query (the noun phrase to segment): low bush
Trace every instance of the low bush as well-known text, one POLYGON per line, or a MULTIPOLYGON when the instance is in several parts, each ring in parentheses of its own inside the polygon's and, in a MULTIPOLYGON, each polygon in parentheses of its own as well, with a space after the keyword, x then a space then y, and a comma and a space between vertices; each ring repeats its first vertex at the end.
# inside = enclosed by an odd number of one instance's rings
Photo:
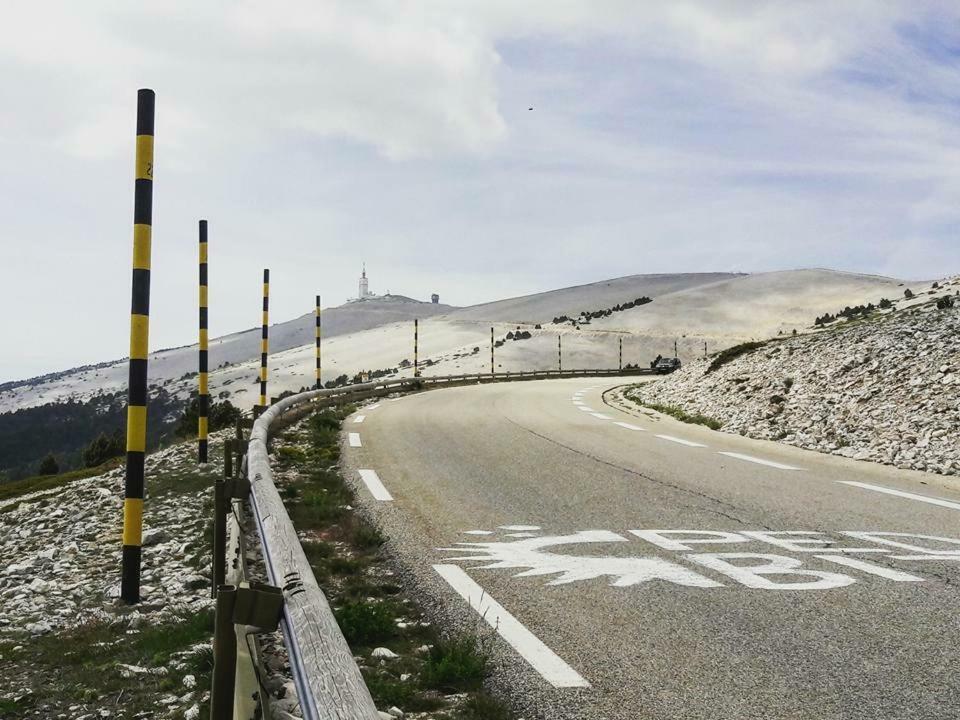
POLYGON ((444 691, 460 691, 480 688, 487 671, 488 659, 487 653, 480 647, 475 637, 468 635, 454 638, 439 639, 432 647, 423 671, 423 682, 425 686, 444 691))
POLYGON ((360 602, 350 602, 334 611, 336 619, 345 638, 352 647, 356 645, 368 646, 373 643, 389 640, 396 635, 396 629, 393 614, 388 606, 382 603, 360 602))

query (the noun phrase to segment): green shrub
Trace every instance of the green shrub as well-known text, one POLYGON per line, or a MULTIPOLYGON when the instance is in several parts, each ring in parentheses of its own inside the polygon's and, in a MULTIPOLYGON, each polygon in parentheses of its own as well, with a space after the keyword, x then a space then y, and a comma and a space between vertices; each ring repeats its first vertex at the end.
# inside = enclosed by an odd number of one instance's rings
POLYGON ((393 614, 388 606, 382 603, 358 602, 350 602, 333 612, 337 621, 347 641, 352 647, 356 645, 368 645, 393 638, 397 632, 393 614))
POLYGON ((305 451, 297 447, 291 446, 283 446, 276 449, 276 455, 279 462, 286 465, 302 464, 306 462, 307 456, 305 451))
POLYGON ((357 521, 354 525, 351 536, 352 541, 355 546, 361 549, 368 550, 380 547, 387 541, 378 529, 367 523, 362 521, 357 521))
POLYGON ((450 639, 441 639, 434 644, 423 668, 422 679, 425 686, 446 691, 461 691, 479 688, 487 672, 488 656, 479 646, 476 637, 467 635, 450 639))
POLYGON ((485 692, 481 691, 466 700, 457 716, 457 720, 511 720, 512 714, 505 705, 485 692))
POLYGON ((38 475, 42 476, 57 475, 59 472, 59 465, 55 457, 52 453, 48 453, 48 455, 43 458, 38 467, 38 475))
POLYGON ((338 575, 358 575, 362 570, 362 564, 356 559, 347 557, 335 556, 329 559, 328 566, 331 572, 338 575))
POLYGON ((112 458, 123 456, 126 450, 126 439, 123 431, 118 429, 111 436, 103 432, 85 448, 82 454, 83 465, 88 468, 98 466, 112 458))
MULTIPOLYGON (((211 399, 208 409, 208 431, 212 432, 234 426, 241 417, 241 410, 227 400, 221 402, 211 399)), ((199 403, 199 397, 193 397, 183 412, 174 431, 177 436, 187 438, 196 436, 198 431, 199 403)))

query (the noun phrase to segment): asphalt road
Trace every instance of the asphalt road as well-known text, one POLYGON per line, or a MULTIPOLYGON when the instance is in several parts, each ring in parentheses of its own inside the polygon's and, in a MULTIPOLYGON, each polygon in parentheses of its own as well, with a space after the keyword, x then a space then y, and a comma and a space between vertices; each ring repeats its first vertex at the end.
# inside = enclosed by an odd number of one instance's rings
POLYGON ((606 404, 602 393, 622 379, 582 379, 486 385, 438 390, 378 403, 348 420, 345 457, 362 499, 392 540, 389 545, 423 600, 450 621, 489 636, 495 662, 494 683, 518 701, 526 718, 765 718, 960 718, 960 623, 957 610, 960 552, 960 483, 932 475, 897 470, 730 435, 606 404))

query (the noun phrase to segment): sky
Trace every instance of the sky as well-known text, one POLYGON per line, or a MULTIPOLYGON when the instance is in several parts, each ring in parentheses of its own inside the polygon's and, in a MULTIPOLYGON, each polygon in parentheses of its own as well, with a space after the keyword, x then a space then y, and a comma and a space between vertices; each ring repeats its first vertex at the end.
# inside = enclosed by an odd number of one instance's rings
POLYGON ((196 340, 197 220, 210 221, 210 334, 220 335, 259 324, 261 269, 271 269, 271 318, 279 322, 311 311, 317 292, 330 307, 355 294, 361 262, 366 264, 372 289, 463 305, 632 274, 826 267, 919 280, 960 273, 957 233, 960 215, 960 8, 956 3, 885 0, 750 2, 738 0, 301 0, 140 3, 0 0, 0 248, 6 351, 0 354, 0 382, 128 355, 136 91, 143 86, 157 91, 150 348, 189 344, 196 340))

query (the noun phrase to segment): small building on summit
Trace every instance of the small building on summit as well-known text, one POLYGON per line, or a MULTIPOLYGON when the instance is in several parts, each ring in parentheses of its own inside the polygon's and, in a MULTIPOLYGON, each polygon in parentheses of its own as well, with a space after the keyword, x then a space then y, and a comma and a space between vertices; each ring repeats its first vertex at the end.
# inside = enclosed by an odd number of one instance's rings
POLYGON ((439 296, 436 292, 431 295, 431 303, 434 304, 439 304, 439 296))

